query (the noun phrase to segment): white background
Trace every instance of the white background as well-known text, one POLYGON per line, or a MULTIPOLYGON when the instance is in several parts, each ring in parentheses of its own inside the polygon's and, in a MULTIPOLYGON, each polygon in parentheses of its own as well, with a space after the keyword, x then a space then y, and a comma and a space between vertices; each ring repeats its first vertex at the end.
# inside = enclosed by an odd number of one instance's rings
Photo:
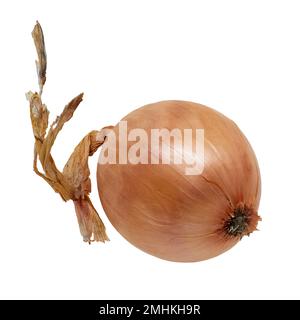
POLYGON ((0 235, 0 298, 64 298, 119 299, 126 298, 227 299, 299 298, 300 239, 300 136, 299 132, 300 112, 300 1, 177 1, 173 0, 157 1, 28 1, 2 1, 0 5, 0 25, 1 43, 0 58, 1 180, 0 235), (182 264, 163 261, 144 253, 127 243, 114 229, 106 218, 97 195, 95 176, 97 156, 90 161, 94 186, 92 198, 106 224, 111 243, 89 245, 82 242, 72 203, 65 204, 32 170, 33 139, 25 93, 29 90, 37 90, 34 60, 36 55, 30 33, 37 18, 44 28, 48 55, 48 79, 44 93, 44 100, 51 111, 52 120, 72 97, 84 90, 85 100, 59 137, 52 153, 61 168, 78 141, 91 130, 115 123, 133 109, 148 103, 166 99, 190 100, 212 106, 237 122, 252 144, 261 166, 263 189, 260 213, 263 219, 259 226, 260 231, 243 240, 229 252, 208 261, 190 264, 182 264))

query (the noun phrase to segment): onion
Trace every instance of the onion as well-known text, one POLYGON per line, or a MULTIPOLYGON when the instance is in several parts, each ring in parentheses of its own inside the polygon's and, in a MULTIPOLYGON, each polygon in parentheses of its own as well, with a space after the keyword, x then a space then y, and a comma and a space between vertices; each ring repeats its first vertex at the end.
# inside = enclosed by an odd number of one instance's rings
MULTIPOLYGON (((48 126, 49 112, 42 100, 42 94, 46 78, 47 57, 42 29, 38 21, 32 33, 38 54, 37 67, 40 93, 27 92, 30 108, 30 114, 35 142, 33 167, 36 174, 43 178, 64 201, 73 200, 81 234, 85 241, 108 241, 105 227, 89 197, 91 190, 90 172, 88 166, 88 157, 93 155, 102 144, 103 148, 98 162, 97 177, 99 195, 105 212, 113 225, 129 242, 146 252, 163 259, 184 262, 200 261, 219 255, 234 246, 244 235, 248 235, 255 230, 260 219, 257 213, 261 194, 261 182, 258 164, 254 153, 249 143, 235 123, 213 109, 196 103, 181 101, 164 101, 145 106, 130 113, 115 127, 106 127, 99 131, 92 131, 84 137, 75 149, 62 171, 58 169, 52 156, 51 151, 57 136, 66 122, 70 120, 83 98, 82 93, 68 103, 61 114, 52 125, 48 126), (158 148, 153 150, 148 140, 138 140, 139 150, 135 149, 136 155, 143 153, 149 158, 155 158, 159 164, 139 162, 135 163, 118 161, 113 163, 103 163, 113 135, 116 140, 112 150, 119 161, 121 157, 119 149, 123 142, 119 136, 123 120, 127 123, 128 131, 138 128, 143 129, 146 136, 151 137, 152 129, 186 130, 191 129, 195 138, 195 130, 202 129, 204 133, 203 153, 205 162, 200 161, 196 140, 192 139, 189 143, 190 149, 185 149, 175 138, 169 146, 174 152, 170 162, 164 162, 164 152, 158 148), (201 173, 190 175, 186 174, 187 163, 174 161, 177 153, 184 159, 192 159, 195 164, 203 165, 201 173), (38 160, 44 172, 38 169, 38 160)), ((137 142, 130 138, 125 148, 125 153, 130 154, 132 148, 137 142)))
MULTIPOLYGON (((234 246, 244 235, 248 235, 255 230, 259 219, 257 213, 260 197, 261 186, 259 169, 256 158, 250 144, 234 122, 210 108, 195 103, 182 101, 164 101, 145 106, 134 111, 122 119, 127 121, 128 131, 135 128, 143 128, 149 135, 152 128, 182 129, 189 128, 203 128, 205 137, 205 151, 204 172, 200 175, 185 175, 186 164, 98 164, 97 176, 99 195, 104 209, 111 223, 128 241, 144 251, 166 260, 189 262, 204 260, 218 255, 234 246)), ((118 146, 119 126, 114 128, 118 146)), ((174 150, 179 149, 174 140, 174 150)), ((116 151, 118 160, 118 147, 116 151)))

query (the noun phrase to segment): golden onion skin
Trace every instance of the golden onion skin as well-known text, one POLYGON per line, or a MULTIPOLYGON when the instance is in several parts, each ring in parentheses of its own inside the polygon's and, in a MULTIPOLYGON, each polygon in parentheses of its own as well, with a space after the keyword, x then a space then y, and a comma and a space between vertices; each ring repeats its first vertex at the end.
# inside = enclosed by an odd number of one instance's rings
MULTIPOLYGON (((258 164, 254 153, 248 141, 235 123, 217 111, 199 104, 185 101, 164 101, 147 105, 132 112, 122 119, 127 121, 128 131, 135 128, 143 128, 150 135, 150 130, 155 128, 180 129, 204 129, 205 144, 204 161, 204 169, 201 175, 185 175, 186 164, 102 164, 98 163, 97 178, 99 195, 105 212, 111 223, 129 242, 147 253, 166 260, 181 262, 196 262, 214 257, 230 249, 244 236, 255 230, 259 219, 257 214, 261 191, 261 182, 258 164)), ((118 125, 114 129, 118 141, 118 125)), ((134 143, 128 143, 128 147, 134 143)), ((116 151, 118 157, 118 147, 116 151)))

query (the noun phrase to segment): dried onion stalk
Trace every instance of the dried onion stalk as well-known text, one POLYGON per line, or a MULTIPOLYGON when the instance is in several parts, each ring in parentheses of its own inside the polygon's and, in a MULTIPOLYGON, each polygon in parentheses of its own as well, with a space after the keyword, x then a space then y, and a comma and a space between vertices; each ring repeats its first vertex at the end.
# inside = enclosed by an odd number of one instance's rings
POLYGON ((34 172, 41 177, 52 187, 55 192, 59 193, 64 201, 73 200, 80 229, 83 239, 88 242, 95 241, 100 241, 104 242, 108 239, 104 225, 92 203, 89 197, 91 190, 90 172, 88 166, 88 157, 93 155, 103 143, 105 138, 102 130, 98 131, 92 131, 84 137, 75 149, 61 172, 56 166, 51 154, 51 150, 59 132, 61 131, 65 123, 71 119, 75 111, 83 99, 82 93, 70 101, 65 107, 63 111, 50 126, 48 124, 49 112, 46 106, 42 101, 42 94, 44 85, 46 81, 47 58, 42 28, 37 21, 32 33, 38 56, 36 63, 40 93, 27 92, 26 96, 30 104, 30 116, 35 140, 34 149, 34 160, 33 164, 34 172), (43 169, 43 173, 38 170, 37 161, 39 161, 43 169))

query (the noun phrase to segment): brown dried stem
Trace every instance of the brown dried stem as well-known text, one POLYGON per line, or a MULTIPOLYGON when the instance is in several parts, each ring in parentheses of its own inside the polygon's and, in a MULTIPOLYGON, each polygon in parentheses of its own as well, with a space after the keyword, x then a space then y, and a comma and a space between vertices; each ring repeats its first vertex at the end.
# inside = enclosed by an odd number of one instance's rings
POLYGON ((67 104, 59 117, 49 126, 49 112, 45 104, 42 103, 41 97, 46 79, 47 58, 42 28, 37 21, 32 33, 37 52, 38 58, 36 62, 40 92, 36 93, 28 92, 26 96, 30 104, 30 114, 34 137, 35 138, 33 167, 35 173, 42 178, 52 187, 55 192, 59 193, 64 201, 73 200, 80 229, 83 239, 88 242, 95 241, 100 241, 105 242, 108 238, 105 231, 105 227, 89 197, 91 190, 90 172, 88 165, 88 157, 93 155, 103 143, 105 139, 104 129, 99 131, 92 131, 84 137, 75 149, 69 159, 62 172, 58 170, 52 157, 51 151, 58 134, 62 129, 65 123, 70 120, 83 98, 83 94, 78 95, 67 104), (44 172, 40 172, 38 168, 38 161, 39 161, 44 172))

